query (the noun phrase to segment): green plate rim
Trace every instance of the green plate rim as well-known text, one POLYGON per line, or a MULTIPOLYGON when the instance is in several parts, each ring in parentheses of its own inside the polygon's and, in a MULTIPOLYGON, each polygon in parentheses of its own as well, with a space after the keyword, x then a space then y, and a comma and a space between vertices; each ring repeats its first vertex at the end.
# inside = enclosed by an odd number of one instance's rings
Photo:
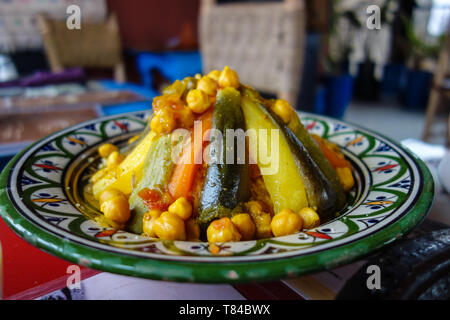
MULTIPOLYGON (((157 280, 166 280, 182 282, 219 283, 237 283, 242 282, 265 281, 297 276, 313 272, 334 268, 360 259, 407 234, 426 217, 432 205, 434 197, 434 184, 432 176, 426 165, 415 155, 409 150, 393 140, 383 135, 350 122, 337 119, 381 137, 398 147, 414 160, 422 176, 423 187, 413 207, 403 217, 382 229, 364 238, 334 248, 330 248, 323 251, 297 256, 264 261, 236 262, 195 262, 173 261, 135 257, 112 252, 102 251, 69 241, 45 231, 22 216, 14 207, 7 194, 7 183, 10 172, 16 162, 24 153, 42 140, 59 133, 58 131, 32 144, 19 153, 9 162, 0 175, 0 214, 8 225, 21 237, 29 243, 46 252, 79 265, 103 271, 157 280)), ((305 115, 327 119, 333 119, 319 115, 304 113, 305 115)), ((101 121, 108 117, 103 117, 96 120, 101 121)))

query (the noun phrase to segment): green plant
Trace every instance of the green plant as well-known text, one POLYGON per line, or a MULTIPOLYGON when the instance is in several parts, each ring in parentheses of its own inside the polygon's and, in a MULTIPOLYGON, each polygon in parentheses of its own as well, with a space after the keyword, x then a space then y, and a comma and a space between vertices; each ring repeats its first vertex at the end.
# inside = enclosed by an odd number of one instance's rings
POLYGON ((439 52, 444 40, 444 35, 440 36, 435 44, 430 44, 421 39, 414 30, 412 20, 405 16, 400 16, 405 30, 407 44, 409 48, 409 59, 410 67, 414 70, 420 70, 423 64, 423 60, 427 58, 437 58, 439 52))
POLYGON ((353 27, 360 28, 361 24, 357 18, 355 12, 351 10, 347 10, 340 12, 337 8, 340 1, 330 1, 330 8, 329 31, 327 35, 327 40, 328 46, 325 61, 325 67, 328 72, 334 74, 344 72, 343 67, 351 51, 351 47, 349 37, 342 38, 338 31, 338 25, 341 19, 347 19, 353 27), (341 38, 337 40, 340 44, 338 46, 332 47, 331 42, 340 36, 341 38))
MULTIPOLYGON (((365 12, 370 1, 362 1, 358 2, 351 8, 340 8, 340 4, 344 2, 341 0, 331 1, 330 27, 327 41, 329 45, 326 56, 325 62, 325 66, 328 72, 333 74, 347 72, 344 69, 349 56, 353 49, 353 39, 356 33, 367 26, 366 25, 360 13, 365 12), (348 30, 337 30, 343 20, 348 22, 348 30)), ((392 7, 393 1, 391 0, 386 0, 380 8, 380 24, 383 25, 389 24, 391 20, 392 7)), ((365 57, 370 57, 370 55, 366 53, 365 57)))

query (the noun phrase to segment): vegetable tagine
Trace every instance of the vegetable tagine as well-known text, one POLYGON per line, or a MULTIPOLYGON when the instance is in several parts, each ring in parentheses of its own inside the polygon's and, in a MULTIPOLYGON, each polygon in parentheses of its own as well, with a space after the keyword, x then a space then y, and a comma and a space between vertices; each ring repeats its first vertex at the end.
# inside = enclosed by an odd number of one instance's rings
POLYGON ((310 135, 289 103, 280 99, 265 99, 251 87, 240 83, 237 73, 226 66, 222 71, 214 70, 204 76, 187 77, 174 82, 153 100, 153 113, 144 132, 130 140, 125 152, 112 144, 107 143, 100 146, 98 152, 102 160, 97 171, 91 177, 89 186, 102 214, 101 221, 114 228, 165 240, 177 240, 218 242, 239 241, 282 236, 317 227, 321 223, 334 218, 346 206, 347 194, 355 185, 350 162, 346 160, 338 146, 316 135, 310 135), (241 140, 239 133, 246 133, 241 140))

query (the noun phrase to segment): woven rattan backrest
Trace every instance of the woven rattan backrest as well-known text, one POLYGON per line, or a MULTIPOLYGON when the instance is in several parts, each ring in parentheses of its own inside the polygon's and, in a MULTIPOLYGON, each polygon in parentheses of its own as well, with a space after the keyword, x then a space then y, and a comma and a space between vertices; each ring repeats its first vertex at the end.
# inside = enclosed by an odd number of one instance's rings
POLYGON ((41 32, 44 40, 45 49, 52 71, 59 71, 67 67, 85 67, 108 68, 114 68, 116 73, 116 80, 124 81, 122 72, 123 66, 121 52, 121 46, 119 30, 115 16, 111 15, 106 22, 102 23, 86 22, 82 23, 81 29, 68 29, 65 21, 55 20, 49 18, 44 15, 38 15, 38 20, 41 32))
POLYGON ((201 5, 200 22, 200 44, 203 62, 203 71, 207 72, 213 69, 220 69, 226 64, 237 71, 242 82, 250 85, 261 91, 278 95, 295 105, 300 84, 303 55, 305 27, 305 10, 303 0, 287 0, 281 2, 217 4, 212 0, 203 0, 201 5))

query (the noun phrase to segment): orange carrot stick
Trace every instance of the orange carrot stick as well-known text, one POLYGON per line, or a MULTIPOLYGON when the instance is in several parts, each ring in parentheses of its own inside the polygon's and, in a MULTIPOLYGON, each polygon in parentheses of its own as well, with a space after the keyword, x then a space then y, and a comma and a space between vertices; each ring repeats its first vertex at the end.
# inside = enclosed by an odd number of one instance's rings
POLYGON ((343 157, 339 155, 325 144, 325 142, 319 137, 315 135, 311 135, 318 143, 321 150, 324 155, 328 160, 334 169, 338 168, 347 167, 350 169, 352 169, 350 162, 343 157))
MULTIPOLYGON (((194 159, 201 159, 203 152, 203 143, 195 144, 193 137, 193 130, 191 130, 191 135, 188 140, 186 146, 183 150, 179 163, 175 166, 174 171, 169 182, 168 188, 169 192, 173 199, 177 199, 180 197, 189 197, 195 175, 198 169, 199 165, 194 159)), ((203 137, 206 131, 211 128, 212 111, 208 111, 199 118, 198 120, 202 121, 202 128, 201 137, 203 137)))

